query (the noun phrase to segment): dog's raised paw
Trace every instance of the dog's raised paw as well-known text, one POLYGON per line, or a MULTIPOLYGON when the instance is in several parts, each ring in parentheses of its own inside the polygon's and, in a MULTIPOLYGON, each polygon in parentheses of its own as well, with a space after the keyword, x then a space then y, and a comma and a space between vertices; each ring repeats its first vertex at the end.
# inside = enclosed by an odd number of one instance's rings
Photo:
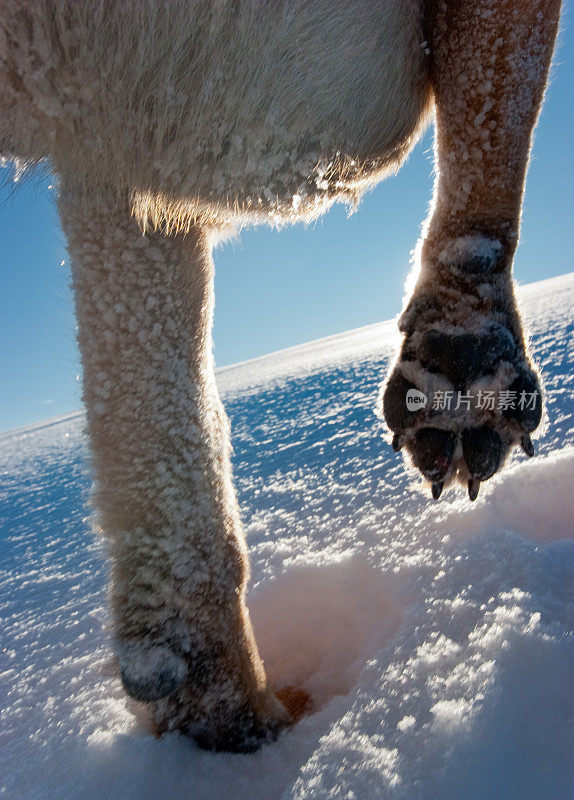
POLYGON ((439 270, 417 287, 398 324, 404 338, 399 356, 382 388, 378 409, 392 434, 392 447, 397 452, 402 450, 430 484, 432 497, 438 501, 445 486, 457 481, 466 487, 471 501, 477 498, 481 484, 497 473, 514 447, 519 446, 529 458, 535 452, 530 434, 540 425, 543 409, 543 397, 539 378, 528 355, 510 281, 503 275, 491 275, 487 282, 470 273, 465 280, 455 280, 439 270))

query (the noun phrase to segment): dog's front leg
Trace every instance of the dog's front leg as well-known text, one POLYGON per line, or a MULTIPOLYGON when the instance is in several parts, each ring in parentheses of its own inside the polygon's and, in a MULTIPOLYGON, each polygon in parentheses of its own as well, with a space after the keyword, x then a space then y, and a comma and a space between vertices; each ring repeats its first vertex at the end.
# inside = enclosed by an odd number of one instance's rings
POLYGON ((383 397, 383 410, 397 449, 404 448, 432 486, 433 496, 439 497, 445 483, 457 479, 467 485, 471 500, 476 498, 480 483, 495 474, 514 444, 520 444, 528 455, 534 453, 530 434, 540 423, 543 401, 538 377, 529 357, 514 293, 512 262, 518 239, 521 204, 533 130, 543 96, 559 20, 560 0, 441 0, 430 4, 428 24, 431 75, 436 105, 436 178, 433 204, 419 248, 420 268, 417 283, 399 325, 404 337, 401 354, 387 382, 383 397))
POLYGON ((125 690, 137 700, 149 703, 158 731, 181 729, 208 747, 247 751, 274 734, 288 719, 285 709, 270 691, 256 646, 244 599, 248 568, 243 535, 232 482, 228 422, 216 390, 211 349, 213 270, 208 233, 195 227, 185 235, 142 234, 126 205, 70 195, 64 187, 59 207, 69 246, 84 375, 84 391, 95 481, 94 502, 111 557, 111 593, 114 645, 125 690))

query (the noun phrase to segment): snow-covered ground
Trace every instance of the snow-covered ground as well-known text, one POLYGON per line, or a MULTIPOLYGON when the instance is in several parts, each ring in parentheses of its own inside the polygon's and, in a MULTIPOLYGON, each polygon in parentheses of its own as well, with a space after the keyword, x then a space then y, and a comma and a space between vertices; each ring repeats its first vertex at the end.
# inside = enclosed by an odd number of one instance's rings
POLYGON ((547 390, 548 426, 531 461, 518 456, 496 483, 485 484, 475 505, 454 489, 433 504, 382 437, 383 427, 372 411, 394 344, 394 322, 377 325, 222 370, 218 376, 233 428, 235 472, 252 561, 251 613, 269 674, 277 688, 293 682, 313 695, 315 711, 275 742, 253 755, 212 754, 175 734, 156 741, 138 724, 111 668, 106 633, 106 571, 102 550, 89 531, 86 506, 90 483, 81 413, 0 436, 2 503, 1 783, 7 798, 119 798, 178 798, 274 800, 285 798, 368 800, 571 800, 574 782, 571 753, 574 740, 574 651, 572 639, 574 492, 574 278, 574 274, 522 288, 521 295, 547 390))

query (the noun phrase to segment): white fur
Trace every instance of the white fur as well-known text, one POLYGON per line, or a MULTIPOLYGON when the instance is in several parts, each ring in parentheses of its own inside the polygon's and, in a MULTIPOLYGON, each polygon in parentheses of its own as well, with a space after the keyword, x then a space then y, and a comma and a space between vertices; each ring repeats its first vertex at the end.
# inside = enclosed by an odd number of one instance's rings
POLYGON ((109 0, 4 0, 0 12, 0 101, 6 115, 0 123, 0 148, 34 161, 49 156, 55 168, 75 190, 91 189, 131 197, 139 219, 178 228, 198 219, 237 221, 238 217, 276 220, 314 216, 336 198, 356 199, 368 185, 399 166, 429 119, 430 87, 424 58, 421 0, 269 0, 213 0, 125 0, 116 3, 109 0))

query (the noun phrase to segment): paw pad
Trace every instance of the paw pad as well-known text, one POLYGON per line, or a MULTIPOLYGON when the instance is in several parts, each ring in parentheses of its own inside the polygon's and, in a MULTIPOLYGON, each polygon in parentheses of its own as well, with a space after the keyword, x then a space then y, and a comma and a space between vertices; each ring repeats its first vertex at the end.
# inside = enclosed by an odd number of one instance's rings
POLYGON ((466 429, 462 431, 461 439, 464 458, 472 479, 483 481, 495 474, 501 463, 504 450, 500 435, 494 430, 485 426, 476 428, 466 429))
POLYGON ((119 645, 117 654, 122 684, 126 692, 134 699, 141 702, 152 702, 160 700, 168 696, 178 689, 186 678, 187 672, 187 665, 185 660, 176 654, 167 646, 153 646, 139 643, 119 645))
POLYGON ((417 356, 422 366, 431 371, 444 374, 455 387, 462 387, 494 369, 502 361, 508 361, 513 358, 516 348, 514 339, 509 331, 500 325, 493 324, 487 331, 479 334, 462 333, 458 334, 448 334, 436 329, 427 330, 422 334, 417 349, 417 356))
POLYGON ((534 402, 520 402, 513 404, 504 412, 505 416, 517 422, 524 430, 528 434, 534 431, 540 423, 542 416, 542 398, 537 379, 534 373, 530 370, 521 369, 517 377, 508 388, 515 398, 534 398, 534 402))
POLYGON ((418 429, 410 449, 413 461, 417 467, 430 482, 440 482, 444 480, 452 464, 456 440, 454 434, 448 431, 430 427, 418 429))
POLYGON ((407 393, 411 390, 417 388, 409 381, 397 370, 388 381, 383 399, 383 413, 389 427, 395 433, 400 435, 412 425, 416 416, 416 412, 410 411, 407 405, 407 393))

